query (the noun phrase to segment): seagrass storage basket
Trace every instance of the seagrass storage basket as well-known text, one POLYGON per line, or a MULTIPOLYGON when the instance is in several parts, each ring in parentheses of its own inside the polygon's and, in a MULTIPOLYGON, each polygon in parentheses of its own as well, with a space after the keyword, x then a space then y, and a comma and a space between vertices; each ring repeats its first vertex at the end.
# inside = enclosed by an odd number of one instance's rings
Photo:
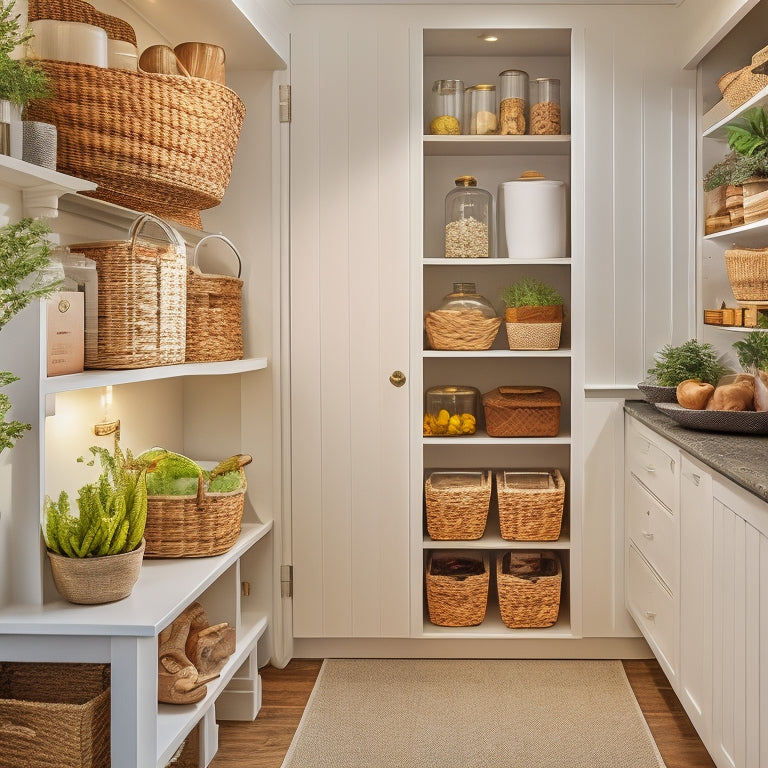
POLYGON ((722 94, 725 101, 734 109, 738 108, 761 90, 768 85, 768 75, 753 72, 753 69, 768 61, 768 46, 754 53, 750 64, 738 70, 726 73, 718 79, 717 85, 722 94))
POLYGON ((425 482, 425 499, 427 532, 432 540, 473 540, 481 538, 485 530, 488 516, 492 486, 492 477, 490 471, 435 471, 430 473, 425 482))
POLYGON ((251 457, 245 456, 241 468, 241 485, 236 491, 221 493, 209 493, 205 490, 203 476, 199 477, 197 494, 189 496, 148 496, 147 517, 144 536, 146 541, 145 558, 179 558, 212 556, 227 552, 236 542, 240 534, 247 485, 243 466, 251 461, 251 457))
POLYGON ((552 626, 558 620, 562 581, 562 566, 556 553, 548 551, 540 552, 507 552, 496 558, 496 575, 499 605, 502 621, 509 628, 540 628, 552 626))
POLYGON ((2 727, 0 762, 5 768, 103 768, 110 764, 110 667, 102 664, 2 662, 0 666, 0 723, 2 727))
POLYGON ((502 321, 501 317, 486 318, 480 310, 438 310, 426 313, 425 318, 425 328, 428 342, 431 348, 437 350, 485 350, 490 349, 497 335, 502 321))
POLYGON ((32 101, 26 109, 27 119, 51 123, 57 127, 57 171, 97 183, 98 189, 87 194, 140 211, 147 211, 193 225, 190 216, 219 204, 229 183, 236 149, 245 114, 245 107, 237 95, 225 86, 207 79, 105 68, 70 62, 42 60, 38 62, 49 77, 54 94, 52 98, 32 101))
POLYGON ((555 469, 551 471, 496 471, 496 484, 501 537, 506 540, 525 541, 553 541, 558 539, 561 531, 565 497, 565 482, 559 470, 555 469))
POLYGON ((132 223, 128 241, 103 241, 70 245, 71 250, 82 253, 96 262, 98 285, 98 342, 95 352, 86 345, 85 368, 130 369, 181 363, 185 361, 186 319, 186 278, 187 270, 185 245, 179 234, 164 221, 145 213, 132 223), (145 223, 153 222, 163 230, 169 242, 159 243, 140 236, 145 223))
POLYGON ((229 239, 221 235, 213 234, 201 238, 194 250, 193 265, 189 267, 187 277, 186 312, 186 362, 209 362, 241 359, 243 355, 242 310, 242 290, 243 282, 240 278, 242 263, 238 250, 229 239), (224 275, 203 273, 198 266, 198 252, 202 243, 213 238, 224 241, 235 254, 238 264, 237 277, 224 275))
POLYGON ((28 0, 28 22, 46 19, 62 21, 83 23, 103 28, 106 32, 108 39, 119 40, 136 45, 137 41, 134 29, 129 23, 119 18, 99 11, 91 5, 83 0, 28 0))
POLYGON ((768 248, 751 249, 747 248, 734 248, 725 251, 725 259, 727 274, 736 301, 763 301, 768 300, 768 248))
POLYGON ((482 395, 482 399, 486 422, 486 431, 490 437, 514 437, 557 436, 559 432, 561 404, 560 394, 552 388, 540 386, 502 386, 482 395))
POLYGON ((445 551, 430 553, 428 557, 425 576, 429 619, 434 625, 454 627, 479 625, 484 620, 487 608, 489 584, 489 559, 487 554, 445 551), (479 572, 464 576, 467 564, 479 572))

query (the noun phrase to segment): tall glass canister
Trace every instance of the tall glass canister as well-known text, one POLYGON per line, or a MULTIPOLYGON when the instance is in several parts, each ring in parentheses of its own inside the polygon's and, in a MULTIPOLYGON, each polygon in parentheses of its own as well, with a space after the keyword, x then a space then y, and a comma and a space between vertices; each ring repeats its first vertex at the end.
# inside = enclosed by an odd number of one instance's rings
POLYGON ((493 257, 494 237, 492 230, 493 214, 492 195, 487 191, 477 187, 477 180, 471 176, 462 176, 455 179, 456 187, 446 195, 445 206, 445 258, 484 258, 493 257))
POLYGON ((470 94, 470 110, 469 133, 473 135, 492 135, 498 132, 498 122, 496 104, 496 85, 484 84, 479 84, 474 86, 470 94))
POLYGON ((521 70, 512 69, 503 71, 499 74, 500 82, 499 135, 522 135, 527 133, 529 97, 529 77, 527 72, 521 70))
POLYGON ((530 133, 536 135, 561 135, 560 80, 555 78, 535 78, 531 84, 530 133))
POLYGON ((431 135, 457 135, 462 133, 464 86, 462 80, 438 80, 433 83, 431 99, 431 110, 430 131, 431 135))

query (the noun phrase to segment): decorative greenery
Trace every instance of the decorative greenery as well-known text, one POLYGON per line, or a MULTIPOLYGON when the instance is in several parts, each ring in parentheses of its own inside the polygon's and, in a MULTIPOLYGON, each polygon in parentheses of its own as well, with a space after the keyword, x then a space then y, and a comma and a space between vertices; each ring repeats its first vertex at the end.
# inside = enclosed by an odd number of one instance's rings
POLYGON ((95 458, 87 464, 94 465, 96 456, 101 461, 102 471, 96 482, 82 487, 78 493, 77 503, 79 516, 72 516, 68 494, 63 490, 56 501, 46 496, 44 504, 44 536, 47 547, 54 552, 68 557, 79 558, 103 556, 133 551, 139 546, 144 534, 147 515, 147 499, 146 478, 153 466, 143 466, 134 459, 130 451, 122 452, 116 436, 113 453, 95 445, 89 449, 95 458))
POLYGON ((203 478, 204 488, 209 493, 223 493, 235 491, 241 487, 243 480, 240 470, 239 456, 234 456, 221 462, 212 470, 203 470, 197 463, 185 456, 160 448, 154 448, 139 455, 136 461, 143 465, 154 464, 155 470, 147 476, 147 491, 149 496, 167 496, 171 495, 186 496, 197 495, 199 478, 203 478))
POLYGON ((709 191, 725 184, 740 185, 752 178, 761 178, 768 177, 768 150, 750 156, 742 155, 737 152, 731 152, 724 159, 713 166, 705 175, 703 181, 705 191, 709 191))
POLYGON ((751 156, 758 152, 764 152, 768 147, 768 116, 762 107, 755 107, 748 110, 733 123, 726 126, 729 148, 743 155, 751 156))
MULTIPOLYGON (((47 238, 50 228, 45 223, 27 218, 0 228, 0 330, 17 314, 35 299, 45 298, 58 288, 58 282, 46 282, 42 273, 50 262, 50 245, 47 238)), ((10 449, 31 426, 17 421, 5 421, 11 405, 8 395, 0 393, 0 454, 6 449, 10 449)), ((18 380, 12 373, 0 370, 0 388, 18 380)))
POLYGON ((742 340, 735 341, 732 346, 737 354, 739 363, 744 371, 753 372, 760 370, 764 371, 768 370, 768 333, 758 330, 749 332, 742 340))
POLYGON ((564 301, 561 295, 556 289, 541 281, 534 278, 524 278, 503 289, 502 297, 507 307, 540 306, 549 306, 562 305, 564 301))
POLYGON ((13 15, 15 0, 7 2, 0 0, 0 99, 8 100, 17 105, 24 107, 33 99, 50 97, 51 88, 48 76, 36 61, 25 58, 17 59, 10 55, 20 46, 26 46, 33 36, 31 29, 22 30, 19 21, 19 14, 13 15))
POLYGON ((659 386, 676 386, 681 382, 688 379, 697 379, 715 385, 721 377, 731 371, 720 361, 715 349, 711 344, 699 342, 694 338, 679 346, 665 345, 655 356, 655 363, 647 372, 659 386))

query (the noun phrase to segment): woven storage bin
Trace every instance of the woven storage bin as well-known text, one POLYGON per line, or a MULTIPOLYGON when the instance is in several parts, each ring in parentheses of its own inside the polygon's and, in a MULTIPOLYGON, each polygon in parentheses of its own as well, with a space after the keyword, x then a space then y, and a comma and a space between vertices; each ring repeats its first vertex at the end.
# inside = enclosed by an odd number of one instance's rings
POLYGON ((768 248, 751 249, 745 248, 725 250, 725 260, 727 275, 736 301, 763 301, 768 300, 768 248))
POLYGON ((229 182, 235 153, 246 109, 237 94, 224 86, 206 79, 104 68, 74 63, 44 60, 39 62, 50 78, 54 93, 54 98, 30 102, 26 118, 56 124, 58 143, 57 170, 97 183, 100 188, 88 194, 99 198, 105 191, 110 202, 118 202, 139 211, 153 211, 153 205, 162 207, 164 213, 179 208, 186 214, 219 205, 229 182))
POLYGON ((91 5, 83 0, 28 0, 28 22, 46 19, 51 19, 60 21, 85 23, 103 28, 106 32, 109 39, 120 40, 136 45, 137 41, 134 29, 129 23, 117 17, 98 11, 91 5))
POLYGON ((490 502, 492 483, 491 473, 487 471, 462 472, 458 471, 443 472, 439 471, 430 473, 425 482, 425 498, 427 529, 429 536, 434 540, 473 540, 481 538, 486 526, 490 502))
POLYGON ((750 64, 738 70, 727 73, 720 77, 717 84, 726 102, 735 109, 743 104, 768 85, 768 75, 754 73, 752 69, 768 61, 768 46, 753 54, 750 64))
POLYGON ((557 391, 549 387, 502 386, 482 395, 486 424, 486 431, 490 437, 527 437, 544 436, 553 437, 559 434, 561 398, 557 391))
POLYGON ((0 668, 0 764, 5 768, 104 768, 110 764, 110 671, 108 665, 62 663, 19 663, 1 662, 0 668))
POLYGON ((187 276, 186 323, 186 362, 207 362, 234 360, 243 358, 242 311, 242 301, 241 258, 234 244, 227 238, 221 235, 207 235, 198 242, 194 251, 193 265, 189 268, 187 276), (211 237, 222 240, 233 250, 238 262, 238 277, 202 273, 197 264, 199 246, 211 237))
POLYGON ((480 310, 436 310, 425 315, 425 328, 430 348, 437 350, 486 350, 491 347, 497 335, 502 321, 500 317, 486 318, 480 310))
POLYGON ((86 347, 85 368, 122 369, 150 367, 184 362, 186 330, 186 276, 187 270, 185 246, 178 233, 161 220, 145 213, 132 223, 129 241, 108 241, 74 244, 70 248, 96 261, 98 281, 98 343, 96 356, 86 347), (139 237, 144 225, 151 221, 158 225, 171 242, 159 244, 139 237))
POLYGON ((509 348, 513 350, 553 350, 559 348, 561 335, 562 323, 522 323, 518 322, 512 323, 507 322, 506 329, 509 348))
POLYGON ((429 619, 434 625, 455 627, 479 625, 484 620, 487 606, 489 583, 489 556, 464 552, 446 552, 429 553, 425 576, 429 619), (468 576, 461 578, 432 574, 433 563, 437 560, 457 558, 482 562, 483 570, 481 574, 468 576))
MULTIPOLYGON (((238 490, 226 493, 209 493, 205 491, 202 475, 199 480, 197 496, 148 496, 147 519, 145 529, 145 558, 174 558, 212 556, 227 552, 235 543, 240 535, 246 488, 245 472, 240 467, 242 484, 238 490)), ((250 461, 250 457, 246 457, 246 463, 250 461)))
POLYGON ((496 559, 496 574, 499 604, 502 620, 508 628, 538 628, 552 626, 558 620, 562 579, 562 567, 558 556, 553 552, 507 553, 496 559), (510 559, 515 558, 529 559, 540 556, 544 575, 527 578, 516 574, 527 569, 514 567, 510 573, 510 559))
POLYGON ((558 539, 561 531, 565 496, 565 482, 559 470, 548 472, 497 471, 496 476, 496 484, 501 537, 507 540, 528 541, 553 541, 558 539))

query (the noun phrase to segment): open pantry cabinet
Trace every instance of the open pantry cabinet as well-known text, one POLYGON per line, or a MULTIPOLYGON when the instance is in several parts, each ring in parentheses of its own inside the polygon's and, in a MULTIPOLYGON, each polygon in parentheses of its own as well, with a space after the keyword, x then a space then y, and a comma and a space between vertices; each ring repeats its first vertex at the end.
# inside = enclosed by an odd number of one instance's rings
MULTIPOLYGON (((413 200, 422 200, 421 226, 414 227, 412 257, 412 408, 414 428, 412 460, 411 515, 412 546, 411 583, 424 585, 428 560, 447 550, 461 554, 487 556, 491 574, 486 618, 476 626, 439 626, 431 622, 426 594, 412 603, 413 633, 430 638, 494 638, 577 637, 580 633, 580 449, 580 366, 572 361, 583 357, 580 336, 571 330, 578 325, 583 311, 580 293, 572 289, 572 270, 584 259, 572 257, 571 233, 572 145, 572 30, 539 28, 501 29, 498 43, 484 42, 484 29, 427 29, 412 35, 413 70, 421 75, 412 95, 414 177, 421 183, 413 189, 413 200), (549 472, 558 469, 566 482, 565 507, 560 535, 555 541, 509 541, 501 537, 495 487, 484 534, 470 541, 436 541, 428 535, 425 517, 425 479, 435 470, 476 470, 549 472), (504 316, 503 288, 523 278, 535 278, 555 287, 564 299, 564 320, 559 347, 553 350, 510 350, 503 320, 491 349, 478 351, 443 351, 430 348, 422 323, 425 313, 438 309, 454 283, 475 283, 477 292, 492 303, 498 315, 504 316), (531 135, 529 126, 523 135, 430 135, 432 83, 444 79, 462 79, 465 88, 483 82, 498 86, 500 72, 510 69, 525 70, 531 79, 546 77, 560 79, 561 131, 559 135, 531 135), (483 404, 478 400, 478 430, 463 436, 424 436, 421 429, 427 389, 445 384, 476 388, 481 395, 501 386, 550 387, 561 396, 559 432, 554 437, 491 437, 484 428, 483 404), (504 232, 500 185, 532 170, 565 184, 567 223, 562 252, 555 258, 510 258, 504 232), (500 616, 494 564, 508 552, 553 551, 561 562, 563 578, 557 621, 545 628, 507 628, 500 616), (454 187, 455 178, 470 175, 493 197, 491 258, 449 258, 445 256, 445 197, 454 187)), ((542 214, 541 227, 552 226, 542 214)))
MULTIPOLYGON (((281 3, 219 3, 213 26, 208 2, 94 1, 94 7, 128 21, 136 31, 140 51, 150 45, 205 40, 221 45, 227 53, 227 83, 247 106, 228 192, 220 206, 202 212, 203 230, 179 225, 190 263, 195 246, 206 233, 224 233, 242 256, 244 356, 238 360, 118 370, 92 370, 61 376, 47 376, 45 307, 35 302, 10 322, 0 337, 0 358, 21 380, 7 389, 13 405, 11 416, 33 427, 0 461, 0 661, 105 663, 111 666, 111 765, 115 768, 166 767, 189 734, 200 725, 200 765, 208 765, 217 748, 217 719, 254 719, 261 702, 259 667, 271 660, 283 664, 289 654, 274 611, 280 611, 281 507, 283 502, 282 447, 281 310, 286 289, 281 264, 286 264, 287 126, 279 122, 279 85, 287 82, 288 36, 281 3), (78 488, 93 479, 93 471, 76 462, 93 444, 111 450, 113 435, 95 436, 93 426, 106 419, 120 420, 120 446, 138 453, 157 444, 207 463, 238 453, 252 454, 241 534, 229 551, 208 558, 146 559, 131 596, 114 604, 82 606, 64 602, 54 588, 40 532, 43 499, 67 490, 73 503, 78 488), (211 623, 227 622, 236 629, 237 645, 217 679, 207 684, 207 695, 195 705, 157 704, 158 634, 195 600, 202 604, 211 623)), ((90 183, 5 156, 0 157, 0 218, 3 224, 27 216, 46 216, 61 244, 125 239, 137 212, 76 194, 95 187, 90 183)), ((215 238, 199 253, 201 268, 215 274, 237 274, 231 250, 215 238)))

